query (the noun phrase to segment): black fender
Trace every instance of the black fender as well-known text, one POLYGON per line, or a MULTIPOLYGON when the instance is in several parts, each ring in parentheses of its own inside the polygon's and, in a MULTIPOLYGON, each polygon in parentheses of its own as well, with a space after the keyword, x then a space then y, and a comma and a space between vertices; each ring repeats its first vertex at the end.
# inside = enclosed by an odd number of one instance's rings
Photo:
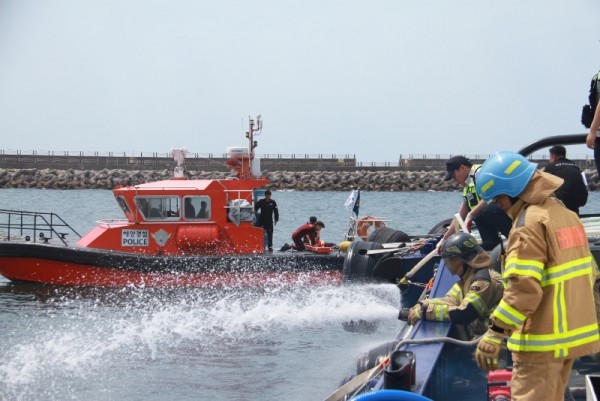
POLYGON ((367 242, 358 240, 353 242, 349 248, 344 261, 343 268, 343 282, 368 282, 373 281, 373 271, 376 264, 381 257, 381 255, 374 255, 360 254, 361 250, 367 250, 384 249, 380 242, 367 242))
POLYGON ((403 278, 407 271, 403 267, 403 258, 390 252, 390 254, 384 256, 378 260, 373 269, 373 278, 377 281, 381 281, 396 284, 399 280, 403 278))
POLYGON ((373 231, 369 236, 367 240, 369 242, 389 243, 402 242, 410 242, 410 238, 405 232, 386 227, 382 227, 373 231))
POLYGON ((452 223, 453 218, 449 218, 442 221, 438 223, 433 227, 429 230, 428 234, 444 234, 447 230, 447 229, 452 223))

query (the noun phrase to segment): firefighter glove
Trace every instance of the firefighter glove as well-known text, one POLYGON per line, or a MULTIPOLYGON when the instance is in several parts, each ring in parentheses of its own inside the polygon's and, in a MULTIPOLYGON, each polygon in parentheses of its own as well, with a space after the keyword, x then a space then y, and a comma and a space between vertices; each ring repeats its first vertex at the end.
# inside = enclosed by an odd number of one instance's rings
POLYGON ((418 303, 410 309, 408 317, 408 320, 407 320, 410 325, 414 325, 417 322, 423 318, 424 310, 425 308, 423 304, 419 303, 418 303))
POLYGON ((475 357, 478 367, 486 371, 490 371, 498 369, 498 362, 500 350, 505 337, 505 334, 489 329, 485 334, 484 334, 479 342, 475 353, 475 357))

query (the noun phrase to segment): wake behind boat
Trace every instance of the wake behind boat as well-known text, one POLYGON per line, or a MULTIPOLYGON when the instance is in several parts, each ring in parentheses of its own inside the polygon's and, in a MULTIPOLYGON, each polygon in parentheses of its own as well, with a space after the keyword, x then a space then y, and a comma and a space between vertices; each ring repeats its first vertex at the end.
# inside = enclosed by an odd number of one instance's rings
POLYGON ((184 168, 186 149, 173 149, 172 154, 177 164, 172 179, 132 186, 118 187, 112 191, 126 219, 99 220, 95 228, 72 244, 68 239, 81 236, 56 214, 0 209, 0 229, 4 237, 0 244, 0 274, 11 280, 66 285, 119 286, 181 286, 262 285, 270 283, 341 283, 344 255, 330 247, 317 247, 314 251, 265 253, 264 230, 254 224, 254 204, 263 193, 268 181, 260 172, 259 160, 254 158, 255 136, 262 130, 262 123, 259 117, 249 120, 248 147, 228 147, 227 167, 232 170, 232 176, 227 179, 203 180, 187 179, 184 168))

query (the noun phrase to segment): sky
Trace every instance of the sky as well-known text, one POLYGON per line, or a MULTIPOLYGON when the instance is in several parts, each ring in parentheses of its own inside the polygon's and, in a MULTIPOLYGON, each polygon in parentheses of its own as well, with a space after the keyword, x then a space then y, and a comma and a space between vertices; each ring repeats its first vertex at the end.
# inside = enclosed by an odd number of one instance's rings
MULTIPOLYGON (((169 152, 172 147, 185 147, 192 153, 223 153, 228 146, 244 146, 248 117, 261 113, 264 125, 256 150, 257 155, 355 155, 360 162, 395 162, 410 155, 486 155, 502 150, 516 150, 543 136, 587 132, 580 122, 581 107, 586 103, 591 78, 600 68, 600 2, 596 0, 471 0, 217 0, 0 0, 0 151, 169 152)), ((568 156, 591 157, 591 152, 582 146, 568 156)))

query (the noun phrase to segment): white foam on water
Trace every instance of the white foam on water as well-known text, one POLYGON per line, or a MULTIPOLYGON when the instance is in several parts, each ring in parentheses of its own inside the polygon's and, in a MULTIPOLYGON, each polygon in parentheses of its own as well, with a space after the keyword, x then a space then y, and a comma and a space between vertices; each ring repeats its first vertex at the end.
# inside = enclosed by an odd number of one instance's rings
POLYGON ((61 387, 56 399, 64 397, 66 393, 75 398, 82 398, 81 389, 68 387, 73 378, 83 381, 89 377, 106 376, 111 363, 127 358, 136 366, 175 356, 181 359, 190 353, 200 354, 204 351, 222 350, 224 343, 235 347, 250 343, 261 343, 267 346, 285 341, 292 332, 307 331, 316 336, 327 328, 349 320, 395 320, 399 301, 398 288, 392 285, 367 285, 363 286, 273 287, 257 289, 217 290, 184 290, 164 293, 140 290, 129 293, 117 291, 99 296, 93 295, 70 294, 48 299, 49 306, 33 308, 29 313, 38 313, 37 326, 13 328, 8 337, 10 344, 0 350, 0 393, 10 399, 29 399, 36 394, 35 399, 53 399, 52 390, 61 387), (44 387, 47 397, 41 396, 40 386, 44 387))

